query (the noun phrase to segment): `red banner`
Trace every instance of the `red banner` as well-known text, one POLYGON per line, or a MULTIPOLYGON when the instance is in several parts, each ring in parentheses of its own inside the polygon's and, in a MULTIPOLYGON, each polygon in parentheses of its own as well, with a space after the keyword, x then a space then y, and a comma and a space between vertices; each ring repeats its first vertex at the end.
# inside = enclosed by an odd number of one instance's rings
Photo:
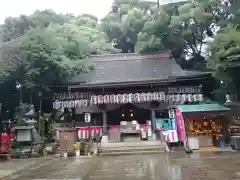
POLYGON ((182 114, 180 109, 176 109, 176 115, 177 127, 178 137, 180 141, 184 142, 185 140, 185 131, 183 119, 182 114))

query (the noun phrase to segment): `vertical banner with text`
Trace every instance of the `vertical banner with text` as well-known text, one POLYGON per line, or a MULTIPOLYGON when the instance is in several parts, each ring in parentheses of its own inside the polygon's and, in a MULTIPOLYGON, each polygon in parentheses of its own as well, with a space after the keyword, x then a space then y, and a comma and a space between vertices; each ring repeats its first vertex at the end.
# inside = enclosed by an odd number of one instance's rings
POLYGON ((177 127, 178 137, 180 141, 185 142, 185 130, 184 123, 181 111, 180 109, 176 109, 176 115, 177 127))

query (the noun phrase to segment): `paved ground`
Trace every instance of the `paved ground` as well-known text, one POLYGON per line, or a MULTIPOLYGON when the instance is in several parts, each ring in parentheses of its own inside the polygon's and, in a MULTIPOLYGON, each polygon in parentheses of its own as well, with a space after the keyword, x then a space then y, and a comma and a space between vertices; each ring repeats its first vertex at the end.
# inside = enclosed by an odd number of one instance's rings
MULTIPOLYGON (((33 179, 31 180, 44 179, 49 179, 53 180, 62 179, 74 179, 79 180, 86 175, 86 173, 90 171, 92 167, 96 167, 95 166, 96 161, 92 158, 67 158, 69 159, 64 158, 60 158, 54 157, 56 158, 51 158, 51 160, 34 160, 40 164, 34 164, 24 168, 11 176, 9 175, 5 177, 0 178, 0 180, 26 180, 33 179)), ((21 161, 23 160, 18 160, 21 161)))
POLYGON ((31 168, 38 168, 38 167, 47 165, 53 161, 53 159, 57 159, 56 158, 48 157, 44 158, 40 158, 22 159, 21 160, 17 159, 13 159, 10 161, 4 161, 2 158, 0 161, 0 180, 3 178, 1 177, 3 177, 15 174, 17 175, 19 173, 23 170, 25 170, 31 168))
MULTIPOLYGON (((110 157, 88 158, 79 158, 61 159, 57 158, 50 160, 44 160, 45 164, 41 166, 31 167, 24 170, 20 174, 16 174, 10 178, 2 178, 5 180, 15 179, 16 180, 26 180, 30 179, 35 180, 46 179, 61 179, 106 180, 181 180, 240 180, 240 153, 228 152, 216 152, 218 153, 208 152, 194 153, 189 157, 184 153, 177 152, 168 155, 164 154, 154 155, 143 155, 110 157)), ((0 169, 4 166, 0 163, 0 169)))

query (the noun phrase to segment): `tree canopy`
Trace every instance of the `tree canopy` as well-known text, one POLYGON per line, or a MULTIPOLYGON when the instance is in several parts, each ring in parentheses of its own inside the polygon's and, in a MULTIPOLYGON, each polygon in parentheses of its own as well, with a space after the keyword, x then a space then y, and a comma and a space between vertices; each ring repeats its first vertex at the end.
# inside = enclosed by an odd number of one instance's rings
POLYGON ((174 59, 180 64, 182 68, 190 70, 208 71, 212 71, 214 76, 220 80, 226 82, 225 86, 235 90, 240 88, 235 85, 239 81, 237 75, 239 65, 238 64, 239 43, 238 41, 240 18, 240 1, 236 0, 209 0, 181 1, 165 4, 157 5, 157 2, 161 3, 161 1, 152 2, 141 0, 115 0, 111 9, 101 23, 101 29, 107 34, 109 41, 114 43, 116 48, 120 49, 123 52, 144 52, 169 51, 174 59))
POLYGON ((1 91, 0 100, 7 111, 13 112, 14 107, 19 103, 19 97, 27 101, 35 100, 38 101, 38 92, 48 92, 50 86, 65 83, 77 74, 90 71, 95 67, 86 60, 89 55, 93 54, 95 55, 109 53, 117 53, 116 49, 108 41, 108 37, 99 27, 98 20, 95 16, 87 14, 76 16, 69 14, 58 14, 51 10, 46 10, 42 11, 37 11, 29 16, 22 15, 16 18, 10 17, 6 18, 5 22, 0 27, 0 80, 4 83, 1 87, 1 91), (17 92, 16 87, 17 82, 21 84, 21 94, 17 92), (10 92, 9 89, 16 89, 10 92), (18 94, 16 97, 14 94, 18 94))
POLYGON ((27 88, 46 87, 52 84, 62 83, 78 73, 89 71, 94 67, 85 62, 86 57, 92 54, 143 52, 169 51, 172 57, 179 63, 182 68, 190 70, 207 71, 212 71, 214 76, 227 84, 226 87, 237 90, 240 88, 231 84, 238 83, 237 72, 239 68, 238 60, 239 56, 239 41, 238 41, 240 17, 240 0, 195 0, 193 1, 185 0, 162 4, 161 1, 135 0, 114 0, 112 7, 104 18, 99 22, 98 18, 89 14, 84 14, 76 16, 69 14, 59 14, 51 10, 37 11, 29 16, 22 15, 16 18, 8 17, 0 27, 0 66, 2 76, 24 83, 27 88))
POLYGON ((107 43, 107 37, 104 32, 100 31, 97 26, 98 24, 98 19, 94 16, 85 14, 80 16, 75 17, 71 15, 56 14, 55 12, 48 10, 43 11, 37 11, 33 14, 29 16, 21 16, 18 18, 7 18, 5 22, 1 27, 1 36, 2 40, 0 49, 0 56, 2 63, 2 74, 15 79, 19 82, 23 83, 25 86, 32 87, 38 86, 45 87, 63 82, 72 77, 73 75, 91 70, 93 67, 88 65, 84 59, 91 54, 95 54, 114 53, 115 51, 111 44, 107 43))
POLYGON ((154 2, 138 0, 124 1, 126 0, 115 0, 113 4, 112 9, 102 21, 101 25, 102 29, 108 36, 110 40, 116 43, 116 48, 122 49, 122 52, 131 52, 135 51, 144 52, 151 52, 165 50, 170 50, 172 55, 179 63, 183 68, 199 70, 203 70, 205 67, 205 62, 202 54, 206 38, 213 36, 213 30, 216 26, 218 18, 223 15, 219 13, 222 7, 220 0, 211 0, 181 1, 176 3, 166 4, 159 6, 154 2), (191 61, 186 61, 186 59, 191 59, 191 61))

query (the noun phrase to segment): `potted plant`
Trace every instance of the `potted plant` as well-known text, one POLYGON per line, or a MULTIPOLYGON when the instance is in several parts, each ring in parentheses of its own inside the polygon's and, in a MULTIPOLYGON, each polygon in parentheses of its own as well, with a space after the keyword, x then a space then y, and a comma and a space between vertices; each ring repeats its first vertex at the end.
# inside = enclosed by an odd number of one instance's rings
POLYGON ((80 151, 81 143, 80 142, 76 142, 74 145, 75 153, 76 153, 76 157, 79 157, 80 155, 80 151))

